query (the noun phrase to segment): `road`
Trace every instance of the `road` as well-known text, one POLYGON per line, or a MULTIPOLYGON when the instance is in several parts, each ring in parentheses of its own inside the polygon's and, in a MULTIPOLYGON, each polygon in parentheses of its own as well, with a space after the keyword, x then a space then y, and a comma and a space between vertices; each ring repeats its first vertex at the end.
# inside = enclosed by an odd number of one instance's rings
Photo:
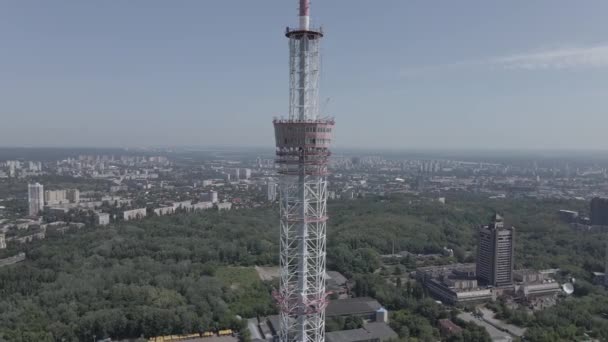
POLYGON ((483 327, 491 335, 492 341, 497 342, 510 342, 514 339, 507 333, 499 330, 495 327, 479 318, 475 317, 471 314, 466 312, 460 313, 457 317, 465 321, 472 322, 479 326, 483 327))
POLYGON ((511 334, 518 337, 522 337, 525 333, 527 329, 510 324, 504 322, 500 320, 494 318, 494 312, 486 308, 479 308, 483 315, 483 319, 489 323, 502 329, 507 330, 511 334))

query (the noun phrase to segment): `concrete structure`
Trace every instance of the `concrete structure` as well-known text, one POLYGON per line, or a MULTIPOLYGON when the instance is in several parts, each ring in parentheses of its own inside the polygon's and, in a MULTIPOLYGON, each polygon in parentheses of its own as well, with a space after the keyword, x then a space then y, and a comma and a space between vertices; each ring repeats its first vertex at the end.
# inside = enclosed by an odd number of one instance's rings
MULTIPOLYGON (((396 339, 397 335, 388 325, 388 312, 374 299, 368 297, 352 298, 341 300, 333 300, 327 305, 327 318, 350 317, 360 317, 364 322, 364 326, 359 329, 327 333, 324 339, 328 341, 373 342, 384 341, 390 339, 396 339)), ((249 319, 247 323, 253 341, 280 341, 279 337, 281 332, 280 325, 280 316, 265 317, 249 319)))
POLYGON ((277 183, 273 180, 268 180, 265 186, 267 201, 271 202, 275 202, 277 198, 277 192, 278 188, 277 183))
POLYGON ((390 328, 386 323, 380 322, 366 323, 362 328, 357 329, 329 332, 326 335, 326 342, 379 342, 392 340, 396 340, 398 337, 397 333, 390 328))
POLYGON ((479 232, 477 262, 477 279, 481 285, 489 285, 497 287, 511 286, 513 282, 514 253, 514 227, 505 228, 503 218, 496 213, 489 225, 480 227, 479 232))
POLYGON ((216 206, 219 211, 226 210, 230 210, 232 207, 232 203, 230 202, 224 202, 222 203, 217 203, 216 206))
POLYGON ((174 213, 175 211, 175 207, 171 206, 172 207, 162 207, 154 209, 154 211, 155 215, 160 216, 169 215, 174 213))
POLYGON ((197 202, 199 203, 192 204, 192 209, 195 210, 204 210, 213 208, 213 203, 211 202, 197 202))
POLYGON ((376 311, 376 316, 375 321, 378 322, 388 323, 388 312, 385 308, 381 308, 376 311))
POLYGON ((80 201, 80 191, 77 189, 68 189, 67 192, 67 200, 71 202, 69 203, 79 203, 80 201))
POLYGON ((4 233, 0 233, 0 249, 5 249, 6 247, 6 240, 5 235, 4 233))
POLYGON ((201 201, 210 202, 216 204, 214 203, 218 203, 218 195, 217 191, 215 191, 211 190, 211 191, 205 193, 201 193, 200 197, 201 201))
POLYGON ((377 311, 383 308, 381 304, 375 299, 368 297, 359 297, 355 298, 352 298, 329 301, 326 311, 326 315, 328 318, 339 317, 357 317, 367 321, 376 321, 377 317, 377 311))
POLYGON ((126 221, 138 219, 145 218, 147 214, 146 208, 140 208, 138 209, 128 210, 123 212, 123 219, 126 221))
POLYGON ((247 168, 246 168, 242 170, 241 171, 241 177, 244 177, 244 179, 248 179, 251 178, 251 169, 247 168))
POLYGON ((65 215, 67 215, 70 209, 71 208, 63 207, 46 207, 47 211, 57 219, 64 219, 65 217, 65 215))
POLYGON ((11 238, 11 241, 14 241, 22 243, 32 242, 35 239, 41 240, 46 238, 46 234, 44 231, 40 231, 42 232, 39 232, 24 236, 20 237, 15 237, 11 238))
POLYGON ((548 277, 546 274, 535 270, 527 269, 523 269, 514 271, 513 278, 516 284, 515 288, 516 294, 518 294, 520 298, 528 300, 539 297, 548 297, 556 295, 562 291, 561 285, 553 279, 548 277))
POLYGON ((109 224, 110 222, 110 215, 109 213, 97 212, 95 214, 96 224, 100 226, 104 226, 109 224))
POLYGON ((52 205, 63 204, 68 203, 67 195, 67 191, 65 190, 48 190, 44 191, 44 202, 48 205, 52 205))
POLYGON ((590 217, 592 225, 601 225, 603 226, 608 225, 608 198, 596 197, 591 200, 590 207, 590 217))
POLYGON ((348 298, 348 291, 347 280, 341 273, 334 271, 326 271, 326 284, 327 290, 332 292, 333 294, 338 296, 339 299, 343 299, 348 298))
POLYGON ((273 121, 275 134, 276 160, 281 177, 280 184, 280 282, 279 291, 275 293, 280 315, 280 341, 294 341, 320 342, 325 340, 325 311, 328 294, 325 290, 327 198, 327 182, 329 150, 334 123, 333 119, 322 117, 319 111, 320 43, 323 36, 322 29, 311 28, 309 13, 310 5, 309 0, 300 0, 300 23, 297 29, 287 28, 286 35, 289 40, 290 90, 289 114, 287 118, 278 118, 273 121))
POLYGON ((175 210, 182 209, 180 210, 190 211, 192 208, 192 201, 189 200, 187 201, 173 202, 172 205, 175 210))
POLYGON ((454 305, 460 305, 481 303, 494 299, 495 294, 491 289, 484 287, 480 287, 477 282, 475 271, 475 264, 453 264, 451 265, 425 267, 416 269, 416 278, 429 292, 433 297, 438 299, 447 304, 454 305))
POLYGON ((38 183, 33 184, 28 184, 28 193, 29 215, 32 216, 38 216, 42 210, 44 205, 44 192, 43 185, 38 183))
POLYGON ((579 212, 575 211, 567 210, 560 210, 559 209, 558 214, 561 220, 567 223, 576 223, 579 217, 579 212))
POLYGON ((229 180, 235 181, 239 181, 240 179, 240 169, 238 168, 234 168, 236 169, 232 169, 228 175, 230 176, 229 180))

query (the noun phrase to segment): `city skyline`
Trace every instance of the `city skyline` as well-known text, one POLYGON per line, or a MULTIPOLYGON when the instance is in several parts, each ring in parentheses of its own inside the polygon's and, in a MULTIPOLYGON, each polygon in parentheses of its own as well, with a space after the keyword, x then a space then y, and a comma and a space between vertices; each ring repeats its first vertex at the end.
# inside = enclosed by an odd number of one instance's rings
MULTIPOLYGON (((337 2, 314 2, 319 13, 314 24, 324 24, 329 34, 324 49, 322 99, 330 99, 323 109, 343 124, 336 132, 335 149, 366 147, 396 149, 608 149, 601 129, 608 121, 602 110, 606 104, 608 52, 602 15, 608 5, 597 0, 584 6, 564 1, 515 2, 499 5, 470 0, 456 4, 394 1, 377 4, 360 1, 350 2, 348 8, 337 2)), ((260 147, 272 145, 272 117, 287 114, 286 45, 281 28, 298 20, 289 2, 270 1, 264 5, 241 1, 187 1, 169 6, 159 1, 100 4, 59 1, 49 4, 37 0, 4 5, 0 15, 0 36, 10 54, 0 55, 0 93, 1 109, 0 146, 174 146, 193 145, 234 146, 243 145, 260 147), (291 21, 283 13, 293 13, 291 21)))

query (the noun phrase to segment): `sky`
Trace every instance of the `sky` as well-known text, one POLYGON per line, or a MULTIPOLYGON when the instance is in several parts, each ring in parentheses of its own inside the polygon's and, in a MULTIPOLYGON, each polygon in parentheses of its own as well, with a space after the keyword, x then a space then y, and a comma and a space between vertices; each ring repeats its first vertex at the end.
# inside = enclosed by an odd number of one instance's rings
MULTIPOLYGON (((312 0, 313 22, 324 27, 321 95, 325 113, 336 118, 335 147, 340 148, 443 149, 608 149, 608 21, 608 1, 530 0, 495 1, 479 0, 440 1, 436 0, 312 0)), ((172 146, 274 146, 272 118, 288 113, 288 53, 284 27, 297 25, 297 0, 133 0, 127 1, 9 0, 0 2, 0 146, 88 146, 111 147, 172 146)))

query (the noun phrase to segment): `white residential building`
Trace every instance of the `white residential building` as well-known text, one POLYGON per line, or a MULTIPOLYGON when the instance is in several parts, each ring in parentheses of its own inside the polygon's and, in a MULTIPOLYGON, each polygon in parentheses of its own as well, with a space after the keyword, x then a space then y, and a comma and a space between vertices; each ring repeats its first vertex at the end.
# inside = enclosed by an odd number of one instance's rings
POLYGON ((138 208, 140 209, 136 209, 128 210, 123 212, 123 219, 126 221, 144 218, 147 216, 146 208, 138 208))
POLYGON ((28 184, 28 193, 29 215, 32 216, 38 216, 42 210, 44 205, 44 192, 43 185, 38 183, 33 184, 28 184))

